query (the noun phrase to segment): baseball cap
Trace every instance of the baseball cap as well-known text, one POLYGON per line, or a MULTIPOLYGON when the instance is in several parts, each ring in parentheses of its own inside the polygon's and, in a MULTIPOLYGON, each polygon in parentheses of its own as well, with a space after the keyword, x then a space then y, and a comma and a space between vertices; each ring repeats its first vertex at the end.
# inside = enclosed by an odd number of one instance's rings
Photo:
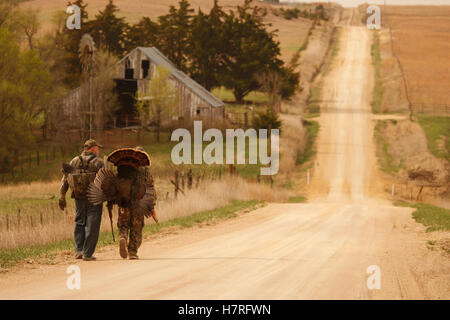
POLYGON ((95 146, 98 146, 100 148, 104 147, 103 146, 97 143, 96 140, 92 139, 87 140, 84 144, 84 149, 89 149, 95 146))

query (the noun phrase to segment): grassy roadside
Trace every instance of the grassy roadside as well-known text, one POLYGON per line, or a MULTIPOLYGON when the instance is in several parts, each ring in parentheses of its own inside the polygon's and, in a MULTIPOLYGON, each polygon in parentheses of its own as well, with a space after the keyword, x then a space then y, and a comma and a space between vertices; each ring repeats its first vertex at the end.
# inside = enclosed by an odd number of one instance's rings
POLYGON ((427 227, 426 232, 437 231, 439 230, 444 231, 450 231, 450 210, 434 206, 429 204, 423 203, 418 203, 414 204, 403 201, 395 201, 394 206, 409 207, 417 209, 412 213, 412 215, 416 222, 420 223, 427 227))
POLYGON ((320 115, 320 104, 319 102, 321 97, 323 84, 321 80, 320 82, 315 85, 311 90, 310 97, 308 103, 308 114, 304 117, 308 118, 312 118, 319 117, 320 115))
POLYGON ((310 38, 315 27, 315 25, 316 24, 312 23, 308 31, 308 33, 302 45, 297 49, 295 53, 291 59, 291 64, 293 65, 297 63, 299 59, 302 52, 308 48, 310 38))
POLYGON ((381 66, 382 62, 380 50, 380 45, 379 36, 376 30, 373 34, 373 42, 371 46, 371 50, 372 62, 375 72, 375 83, 372 96, 372 100, 371 105, 373 113, 382 113, 383 94, 384 96, 383 89, 383 84, 381 78, 381 66))
POLYGON ((307 130, 307 144, 304 152, 302 153, 304 154, 298 154, 296 163, 297 165, 301 165, 307 162, 312 159, 315 154, 315 152, 314 143, 318 133, 319 129, 319 125, 318 121, 304 120, 304 124, 307 130))
POLYGON ((334 60, 337 56, 339 52, 340 41, 341 31, 341 27, 336 27, 333 33, 332 42, 330 46, 331 53, 330 51, 329 56, 323 68, 324 70, 323 74, 324 76, 328 74, 331 70, 331 66, 334 60))
POLYGON ((450 117, 443 117, 423 115, 421 114, 417 115, 418 121, 424 130, 426 135, 427 139, 428 148, 433 155, 437 157, 445 160, 450 162, 450 117))
MULTIPOLYGON (((320 73, 322 74, 322 78, 328 74, 331 70, 331 66, 334 60, 337 56, 339 52, 339 48, 341 31, 340 27, 337 27, 334 32, 330 45, 329 51, 326 58, 324 62, 320 68, 320 73)), ((320 80, 312 87, 308 101, 308 114, 304 117, 308 118, 312 118, 320 116, 320 103, 319 103, 322 93, 323 84, 323 80, 320 80)))
MULTIPOLYGON (((233 200, 229 205, 206 211, 199 212, 189 216, 174 219, 157 224, 148 224, 144 227, 143 236, 151 235, 172 227, 177 227, 188 228, 204 222, 211 221, 217 219, 222 220, 232 218, 236 216, 236 212, 243 210, 252 210, 264 202, 257 200, 253 200, 243 201, 233 200)), ((18 262, 26 260, 31 261, 35 259, 41 259, 51 264, 54 258, 58 252, 66 250, 73 250, 73 239, 66 239, 51 244, 31 246, 4 250, 0 251, 0 268, 7 268, 16 265, 18 262)), ((110 230, 100 233, 98 244, 98 248, 114 244, 110 230)))
POLYGON ((392 121, 390 120, 378 120, 375 126, 374 133, 376 144, 376 155, 382 171, 388 174, 396 174, 401 169, 401 165, 397 166, 394 162, 394 158, 392 156, 389 152, 389 144, 385 137, 383 136, 382 131, 383 127, 387 121, 392 121))
POLYGON ((303 196, 296 196, 289 198, 287 202, 290 203, 303 203, 307 202, 307 198, 303 196))

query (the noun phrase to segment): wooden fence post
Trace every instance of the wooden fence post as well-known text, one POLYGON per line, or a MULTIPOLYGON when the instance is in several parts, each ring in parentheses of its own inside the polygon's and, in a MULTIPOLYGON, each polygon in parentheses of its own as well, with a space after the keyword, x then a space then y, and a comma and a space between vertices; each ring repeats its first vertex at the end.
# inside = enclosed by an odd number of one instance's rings
POLYGON ((185 190, 185 173, 184 168, 181 172, 181 189, 184 190, 185 190))
POLYGON ((18 209, 18 228, 20 228, 20 226, 21 218, 20 209, 18 209))
POLYGON ((187 183, 188 189, 192 189, 193 175, 192 168, 190 168, 187 175, 187 181, 188 179, 187 183))
POLYGON ((9 230, 9 216, 10 215, 6 214, 6 228, 8 232, 9 230))
POLYGON ((41 211, 40 214, 40 224, 43 225, 43 215, 41 211))
POLYGON ((200 183, 200 178, 201 178, 200 174, 199 174, 196 179, 196 188, 198 188, 200 183))
POLYGON ((175 198, 177 198, 179 185, 179 173, 177 169, 175 172, 175 198))
POLYGON ((424 187, 424 186, 423 184, 420 188, 420 189, 416 197, 416 201, 419 201, 420 196, 424 187))

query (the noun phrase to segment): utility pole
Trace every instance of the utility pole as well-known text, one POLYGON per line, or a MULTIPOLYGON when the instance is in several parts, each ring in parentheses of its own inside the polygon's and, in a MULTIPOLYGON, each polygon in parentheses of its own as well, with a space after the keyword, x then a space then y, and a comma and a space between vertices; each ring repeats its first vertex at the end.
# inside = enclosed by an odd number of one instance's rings
MULTIPOLYGON (((96 49, 95 44, 92 37, 88 34, 84 34, 81 39, 79 49, 79 55, 85 80, 88 80, 88 96, 89 112, 87 112, 89 116, 89 139, 93 138, 92 137, 92 117, 94 113, 93 101, 93 79, 95 63, 95 53, 96 49)), ((86 135, 86 129, 84 133, 86 135)))

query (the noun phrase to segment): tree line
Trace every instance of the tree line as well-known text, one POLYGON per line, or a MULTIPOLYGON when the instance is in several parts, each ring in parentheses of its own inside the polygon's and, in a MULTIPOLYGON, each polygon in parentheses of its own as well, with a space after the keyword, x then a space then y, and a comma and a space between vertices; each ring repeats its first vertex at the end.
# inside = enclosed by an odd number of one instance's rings
POLYGON ((16 164, 20 151, 36 145, 35 128, 42 128, 44 139, 47 134, 51 102, 84 82, 79 55, 79 42, 85 33, 91 34, 98 49, 96 57, 96 70, 100 71, 115 63, 118 59, 138 46, 155 46, 161 51, 179 68, 209 90, 223 86, 233 91, 237 102, 242 102, 245 96, 252 91, 259 90, 268 92, 273 101, 290 98, 298 88, 299 80, 296 63, 285 64, 280 58, 280 46, 276 38, 276 31, 268 31, 269 25, 263 21, 267 10, 254 4, 252 0, 246 0, 234 10, 225 11, 216 0, 211 10, 205 12, 200 9, 195 11, 187 0, 180 0, 177 6, 170 6, 168 13, 155 19, 143 16, 136 24, 129 24, 124 18, 119 16, 119 10, 112 0, 91 19, 88 14, 85 0, 68 1, 67 5, 76 4, 81 10, 81 30, 69 30, 66 26, 67 12, 57 11, 52 18, 52 28, 44 34, 41 29, 41 11, 32 9, 24 9, 18 6, 21 0, 0 0, 0 135, 2 139, 0 146, 0 171, 4 172, 16 164))
POLYGON ((135 24, 128 24, 124 18, 118 16, 118 9, 112 0, 93 19, 89 19, 86 9, 88 5, 82 0, 68 3, 80 6, 82 14, 82 32, 64 29, 61 34, 63 47, 67 49, 67 70, 72 72, 65 80, 69 86, 79 82, 79 73, 74 75, 73 70, 81 71, 76 49, 82 34, 89 33, 93 36, 97 46, 111 55, 121 57, 138 46, 155 46, 173 62, 175 66, 189 75, 208 90, 223 86, 233 91, 236 101, 242 102, 245 96, 252 91, 261 89, 262 85, 259 76, 263 74, 274 73, 279 74, 281 81, 280 94, 285 100, 293 95, 298 86, 299 74, 279 59, 280 51, 279 43, 275 40, 276 32, 268 30, 269 25, 262 21, 267 14, 265 9, 253 4, 251 0, 246 0, 234 10, 225 11, 216 0, 210 12, 203 12, 200 8, 196 13, 187 0, 180 0, 177 6, 170 6, 168 13, 153 20, 148 17, 143 17, 135 24))

